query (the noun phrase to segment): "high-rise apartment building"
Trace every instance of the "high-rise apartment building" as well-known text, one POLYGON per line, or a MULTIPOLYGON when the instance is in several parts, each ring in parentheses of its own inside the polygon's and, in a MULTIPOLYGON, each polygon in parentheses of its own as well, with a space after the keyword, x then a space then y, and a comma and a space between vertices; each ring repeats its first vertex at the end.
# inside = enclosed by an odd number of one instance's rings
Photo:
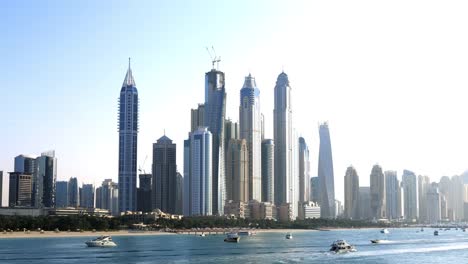
POLYGON ((32 190, 33 182, 32 184, 33 177, 31 174, 27 174, 19 172, 10 172, 9 175, 9 201, 8 203, 9 207, 24 206, 28 207, 32 205, 32 190))
POLYGON ((428 186, 426 194, 427 201, 426 208, 426 221, 431 224, 437 224, 441 219, 441 199, 438 187, 436 183, 433 183, 428 186))
POLYGON ((316 175, 316 177, 311 177, 310 182, 310 201, 311 201, 320 205, 320 196, 321 198, 320 191, 319 179, 316 175))
POLYGON ((371 218, 371 202, 370 187, 359 187, 359 218, 365 220, 367 220, 371 218))
POLYGON ((228 145, 227 157, 226 161, 226 194, 227 200, 231 200, 235 202, 247 202, 250 200, 249 175, 249 161, 248 145, 246 139, 231 139, 228 145))
POLYGON ((419 175, 418 178, 418 192, 419 212, 419 218, 420 222, 426 222, 428 217, 427 210, 428 210, 427 205, 427 193, 430 187, 430 180, 428 176, 423 176, 419 175))
POLYGON ((184 188, 184 181, 183 177, 181 173, 177 172, 176 183, 176 199, 175 214, 180 215, 184 214, 183 213, 183 202, 184 192, 183 194, 184 188))
POLYGON ((371 216, 375 219, 382 219, 387 218, 386 213, 386 197, 385 190, 386 192, 385 183, 385 177, 383 172, 381 166, 377 165, 374 165, 371 172, 370 177, 370 184, 371 206, 371 216))
POLYGON ((177 175, 176 160, 176 144, 173 143, 171 139, 164 135, 160 138, 153 145, 153 180, 152 182, 153 186, 152 190, 153 204, 153 208, 157 208, 167 213, 173 214, 175 213, 176 197, 176 180, 177 175))
POLYGON ((262 201, 272 203, 274 202, 274 178, 275 180, 274 173, 274 148, 275 148, 273 139, 264 139, 262 142, 261 157, 262 155, 262 201))
POLYGON ((76 177, 72 177, 69 179, 68 186, 68 206, 77 208, 78 207, 80 206, 80 202, 79 189, 78 179, 76 177))
POLYGON ((274 201, 277 206, 281 206, 287 208, 297 207, 297 205, 292 203, 291 196, 294 187, 292 182, 293 174, 293 150, 294 138, 293 134, 292 117, 291 92, 291 88, 287 74, 283 72, 278 76, 274 90, 274 114, 273 118, 274 124, 274 139, 275 145, 274 164, 274 184, 275 188, 274 193, 275 197, 274 201), (289 206, 284 205, 289 203, 289 206))
POLYGON ((68 207, 68 182, 66 181, 57 181, 56 184, 56 208, 61 208, 68 207))
POLYGON ((118 186, 119 192, 118 196, 119 200, 119 208, 121 212, 130 211, 135 211, 136 207, 137 155, 138 117, 139 102, 137 89, 130 65, 130 58, 129 60, 129 66, 120 92, 119 105, 119 133, 118 186))
POLYGON ((399 218, 398 209, 398 196, 400 185, 400 184, 397 178, 397 172, 395 171, 386 171, 384 172, 385 178, 385 186, 386 204, 387 218, 390 219, 397 219, 399 218))
POLYGON ((299 169, 298 173, 299 177, 299 191, 298 189, 299 197, 299 203, 305 203, 309 201, 310 187, 310 166, 309 153, 309 149, 304 138, 299 136, 299 151, 298 162, 299 169))
POLYGON ((418 195, 417 180, 416 176, 413 171, 405 170, 404 169, 402 177, 402 182, 404 189, 404 206, 405 218, 410 221, 417 220, 419 216, 418 203, 418 195))
POLYGON ((80 197, 80 207, 85 208, 94 208, 95 206, 95 190, 93 184, 83 184, 81 190, 79 197, 80 197))
POLYGON ((119 216, 119 200, 118 196, 119 196, 118 184, 114 182, 110 179, 105 179, 100 187, 96 189, 96 208, 107 209, 110 211, 111 215, 115 216, 119 216))
POLYGON ((137 211, 145 212, 149 212, 153 209, 152 204, 152 178, 153 178, 152 174, 139 174, 139 187, 137 190, 137 211))
POLYGON ((359 219, 359 178, 357 173, 354 167, 349 166, 346 171, 344 179, 344 191, 345 195, 344 214, 345 217, 351 219, 359 219))
POLYGON ((210 132, 212 137, 212 150, 210 153, 212 157, 211 165, 212 167, 212 180, 211 185, 212 203, 211 210, 214 215, 223 215, 225 199, 225 150, 225 134, 224 127, 226 108, 225 76, 223 72, 222 72, 214 68, 205 74, 205 107, 204 124, 210 132))
POLYGON ((324 122, 326 123, 321 124, 319 128, 320 141, 319 154, 318 173, 319 181, 320 197, 319 201, 321 209, 321 217, 326 218, 335 218, 335 211, 334 176, 331 143, 329 130, 328 123, 324 122))
POLYGON ((249 188, 249 200, 261 201, 261 188, 262 190, 261 181, 261 127, 262 123, 260 107, 260 92, 256 85, 255 78, 249 74, 245 79, 245 81, 240 93, 239 121, 240 133, 240 138, 247 140, 247 147, 249 162, 248 161, 249 168, 248 172, 249 188))
POLYGON ((195 109, 191 109, 191 132, 197 131, 198 127, 204 126, 205 104, 199 104, 197 108, 195 109))
POLYGON ((49 151, 41 154, 41 156, 37 157, 35 161, 35 165, 33 177, 33 191, 32 200, 33 206, 43 208, 41 207, 46 207, 51 208, 55 207, 55 196, 57 172, 57 160, 55 156, 55 151, 49 151))

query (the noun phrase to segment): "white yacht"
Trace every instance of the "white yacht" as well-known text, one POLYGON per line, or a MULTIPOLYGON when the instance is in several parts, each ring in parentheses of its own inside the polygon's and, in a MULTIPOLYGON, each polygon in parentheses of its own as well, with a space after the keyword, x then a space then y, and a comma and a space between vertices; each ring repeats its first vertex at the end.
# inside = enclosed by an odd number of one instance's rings
POLYGON ((239 242, 240 238, 241 237, 237 234, 239 233, 228 233, 226 239, 225 237, 224 242, 237 242, 235 243, 239 242))
POLYGON ((332 251, 336 253, 342 253, 353 252, 357 251, 354 246, 353 246, 349 244, 344 240, 338 240, 334 242, 333 243, 331 246, 330 251, 332 251))
POLYGON ((293 237, 291 233, 287 233, 286 235, 286 239, 292 239, 293 237))
POLYGON ((384 234, 388 234, 389 232, 389 230, 387 229, 382 229, 380 232, 384 234))
POLYGON ((203 237, 207 236, 204 234, 206 233, 202 233, 198 236, 203 237))
POLYGON ((87 241, 85 242, 88 247, 113 247, 118 245, 114 242, 113 242, 111 237, 109 236, 101 236, 97 238, 89 241, 87 241))

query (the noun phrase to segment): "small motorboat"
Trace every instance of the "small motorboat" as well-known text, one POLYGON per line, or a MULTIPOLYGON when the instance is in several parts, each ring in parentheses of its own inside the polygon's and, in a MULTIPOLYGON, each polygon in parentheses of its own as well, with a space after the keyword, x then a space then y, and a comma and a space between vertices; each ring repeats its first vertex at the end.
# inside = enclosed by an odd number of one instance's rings
POLYGON ((344 240, 338 240, 334 242, 333 243, 331 246, 330 251, 332 251, 336 253, 342 253, 353 252, 357 251, 355 247, 351 245, 344 240))
POLYGON ((424 229, 422 228, 419 230, 422 232, 424 232, 424 229))
POLYGON ((465 232, 466 232, 466 228, 462 228, 462 231, 465 232))
POLYGON ((382 229, 380 232, 384 234, 388 234, 389 232, 389 230, 387 229, 382 229))
POLYGON ((109 236, 101 236, 93 240, 87 241, 85 242, 88 247, 114 247, 118 245, 114 242, 113 242, 111 237, 109 236))
POLYGON ((224 242, 233 242, 238 243, 240 239, 240 235, 239 237, 238 233, 228 233, 226 239, 225 237, 224 242))
POLYGON ((198 236, 203 237, 207 236, 204 234, 206 233, 202 233, 198 236))
POLYGON ((440 233, 436 230, 435 232, 434 230, 434 236, 438 236, 439 234, 440 233))
POLYGON ((370 240, 372 244, 373 243, 376 244, 381 243, 381 240, 379 239, 373 239, 375 240, 370 240))
POLYGON ((292 239, 293 237, 291 233, 287 233, 286 235, 286 239, 292 239))

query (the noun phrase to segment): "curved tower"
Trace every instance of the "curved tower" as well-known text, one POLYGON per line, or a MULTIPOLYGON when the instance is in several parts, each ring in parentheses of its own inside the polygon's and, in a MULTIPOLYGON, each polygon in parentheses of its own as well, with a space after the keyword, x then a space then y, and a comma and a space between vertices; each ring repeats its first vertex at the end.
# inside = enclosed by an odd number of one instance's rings
POLYGON ((249 160, 248 178, 249 192, 249 200, 254 200, 261 201, 262 199, 261 190, 262 192, 261 181, 261 132, 262 118, 260 110, 260 97, 259 99, 260 92, 256 85, 255 79, 250 74, 245 79, 244 85, 240 92, 239 122, 240 124, 240 139, 246 139, 247 143, 247 148, 249 160))
POLYGON ((321 218, 335 218, 335 206, 334 183, 334 176, 332 155, 330 135, 329 132, 328 123, 324 122, 326 123, 321 124, 319 128, 320 143, 319 150, 319 157, 318 172, 320 191, 320 196, 321 218))
POLYGON ((118 170, 119 200, 119 212, 132 211, 136 211, 136 201, 137 147, 138 121, 138 110, 139 106, 138 102, 138 94, 130 65, 130 58, 129 61, 129 66, 120 92, 119 105, 119 166, 118 170))

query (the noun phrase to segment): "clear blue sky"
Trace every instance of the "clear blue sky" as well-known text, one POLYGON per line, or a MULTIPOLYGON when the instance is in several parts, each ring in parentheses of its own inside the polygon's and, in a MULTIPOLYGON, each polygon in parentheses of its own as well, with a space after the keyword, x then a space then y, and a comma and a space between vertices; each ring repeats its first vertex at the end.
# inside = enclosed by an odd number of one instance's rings
POLYGON ((222 60, 219 68, 225 72, 228 103, 228 116, 237 121, 239 94, 244 78, 250 71, 256 79, 261 93, 262 112, 266 115, 267 136, 272 137, 273 86, 282 68, 288 73, 293 90, 293 107, 296 129, 310 143, 312 175, 316 174, 318 147, 318 121, 329 120, 335 167, 336 190, 338 198, 342 198, 342 179, 347 166, 354 164, 363 184, 367 185, 372 165, 379 162, 385 170, 409 169, 437 180, 442 176, 458 174, 467 169, 468 129, 466 101, 468 63, 467 6, 466 2, 396 1, 384 3, 373 1, 314 2, 310 1, 11 1, 2 3, 0 69, 2 82, 0 112, 0 170, 12 171, 14 155, 35 154, 52 149, 57 151, 59 181, 77 176, 80 181, 99 184, 105 178, 117 179, 117 100, 127 66, 127 58, 132 56, 132 67, 140 97, 139 165, 148 157, 144 168, 150 171, 152 143, 165 133, 178 144, 178 169, 182 170, 182 144, 190 125, 190 110, 204 99, 204 73, 212 67, 204 46, 214 45, 222 60))

